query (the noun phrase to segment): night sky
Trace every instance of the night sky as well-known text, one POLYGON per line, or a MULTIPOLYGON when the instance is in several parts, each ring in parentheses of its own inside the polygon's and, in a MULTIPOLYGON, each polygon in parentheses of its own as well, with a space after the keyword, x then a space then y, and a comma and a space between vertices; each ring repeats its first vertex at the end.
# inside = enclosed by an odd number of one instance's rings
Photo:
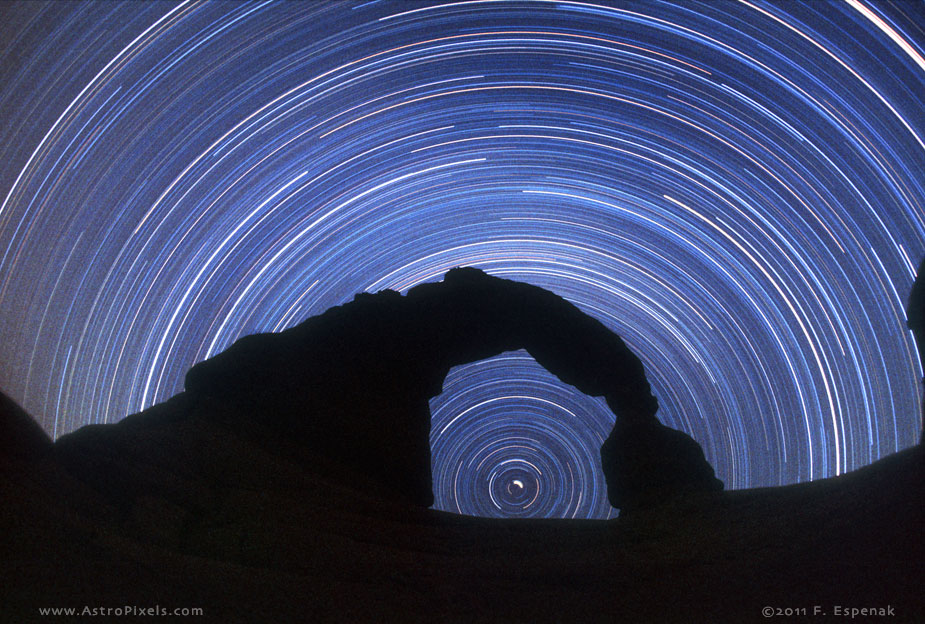
MULTIPOLYGON (((660 405, 659 419, 698 440, 728 488, 771 486, 837 475, 914 444, 920 432, 919 365, 902 310, 925 244, 925 6, 919 2, 599 2, 483 0, 457 3, 3 3, 0 7, 0 386, 57 437, 88 423, 114 422, 181 391, 185 370, 249 333, 278 331, 365 291, 406 290, 464 264, 555 291, 616 330, 642 359, 660 405)), ((605 404, 561 383, 521 351, 454 369, 432 407, 437 508, 493 516, 609 517, 598 449, 615 418, 605 404)))

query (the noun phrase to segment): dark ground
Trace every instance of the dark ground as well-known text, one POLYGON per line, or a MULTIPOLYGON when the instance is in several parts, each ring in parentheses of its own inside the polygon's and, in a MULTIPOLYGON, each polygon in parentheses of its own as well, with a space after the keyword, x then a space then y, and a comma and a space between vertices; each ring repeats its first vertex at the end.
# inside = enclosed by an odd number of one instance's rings
POLYGON ((39 607, 190 607, 204 609, 197 621, 478 622, 657 622, 840 621, 835 608, 884 608, 895 614, 882 617, 856 616, 853 621, 925 622, 923 592, 923 448, 918 446, 841 477, 792 486, 710 494, 609 521, 543 520, 491 520, 458 516, 377 499, 345 486, 339 468, 320 462, 297 466, 220 429, 175 423, 133 441, 130 464, 114 467, 127 456, 113 453, 105 470, 129 475, 141 486, 133 493, 100 491, 67 473, 54 453, 30 458, 3 457, 0 475, 0 561, 0 617, 4 621, 62 621, 70 618, 40 616, 39 607), (806 610, 807 616, 762 616, 762 608, 806 610))

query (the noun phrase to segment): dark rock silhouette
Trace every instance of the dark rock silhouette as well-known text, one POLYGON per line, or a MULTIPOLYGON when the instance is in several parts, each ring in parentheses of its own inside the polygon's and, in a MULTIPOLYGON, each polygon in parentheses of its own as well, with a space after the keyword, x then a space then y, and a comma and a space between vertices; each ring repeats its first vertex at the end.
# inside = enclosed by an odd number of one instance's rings
POLYGON ((648 422, 632 421, 618 417, 612 432, 601 448, 602 466, 608 486, 608 498, 613 506, 625 512, 654 507, 678 495, 723 490, 723 483, 715 477, 713 468, 707 461, 700 445, 685 433, 667 427, 653 419, 648 422))
POLYGON ((52 441, 46 432, 15 402, 3 393, 0 392, 0 449, 0 459, 30 460, 41 456, 51 450, 52 441))
POLYGON ((907 325, 912 330, 915 335, 921 361, 925 362, 925 257, 923 257, 918 268, 915 279, 908 298, 907 309, 907 325))
MULTIPOLYGON (((925 258, 924 256, 918 268, 915 280, 908 299, 907 308, 907 326, 912 330, 918 349, 919 360, 925 370, 925 258)), ((921 439, 925 441, 925 412, 923 412, 922 432, 921 439)), ((925 384, 925 377, 922 382, 925 384)))
POLYGON ((679 497, 615 520, 500 520, 463 517, 364 495, 314 470, 299 468, 232 433, 177 417, 190 409, 185 399, 162 405, 127 427, 92 428, 83 435, 84 450, 111 470, 93 477, 64 470, 53 454, 0 467, 0 596, 4 622, 45 622, 41 607, 198 608, 203 622, 303 621, 334 622, 675 622, 748 622, 762 620, 762 608, 821 610, 833 617, 837 606, 846 620, 853 609, 884 609, 890 622, 925 622, 925 597, 922 592, 925 449, 919 445, 843 476, 784 487, 720 492, 703 505, 699 499, 679 497), (129 471, 137 487, 116 497, 104 489, 129 471), (121 436, 125 444, 109 445, 121 436))
POLYGON ((615 444, 622 449, 637 446, 632 452, 621 452, 605 468, 615 506, 652 504, 678 492, 722 489, 696 441, 662 425, 655 418, 657 406, 640 361, 618 336, 559 296, 535 286, 493 277, 473 268, 450 270, 443 282, 423 284, 410 290, 404 297, 392 291, 358 295, 354 301, 281 333, 245 337, 221 354, 190 369, 185 382, 189 395, 218 397, 248 406, 237 426, 272 428, 284 432, 290 441, 297 440, 310 452, 327 455, 378 481, 385 492, 427 507, 433 502, 429 445, 430 417, 428 400, 441 392, 443 381, 451 367, 524 347, 543 367, 588 395, 603 396, 625 425, 615 429, 615 444), (663 459, 645 459, 645 471, 630 465, 652 452, 663 459), (648 491, 653 484, 660 496, 648 491))

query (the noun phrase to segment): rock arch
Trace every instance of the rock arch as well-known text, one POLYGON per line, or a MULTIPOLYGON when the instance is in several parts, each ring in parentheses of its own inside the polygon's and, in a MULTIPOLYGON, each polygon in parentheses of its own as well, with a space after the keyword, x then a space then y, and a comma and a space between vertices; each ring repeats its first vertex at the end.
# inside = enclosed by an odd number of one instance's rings
POLYGON ((330 456, 366 478, 375 490, 425 506, 433 504, 429 439, 430 424, 429 399, 442 392, 442 384, 451 367, 523 348, 542 366, 586 394, 605 397, 618 420, 602 451, 609 496, 614 506, 629 509, 646 506, 680 491, 721 489, 698 444, 685 434, 663 427, 654 416, 658 408, 641 363, 619 336, 566 300, 539 287, 494 277, 472 267, 450 270, 441 282, 418 285, 403 296, 393 291, 357 295, 353 301, 278 334, 261 334, 242 338, 224 352, 190 369, 185 387, 192 396, 232 398, 238 409, 216 415, 245 427, 262 427, 280 434, 293 449, 330 456))

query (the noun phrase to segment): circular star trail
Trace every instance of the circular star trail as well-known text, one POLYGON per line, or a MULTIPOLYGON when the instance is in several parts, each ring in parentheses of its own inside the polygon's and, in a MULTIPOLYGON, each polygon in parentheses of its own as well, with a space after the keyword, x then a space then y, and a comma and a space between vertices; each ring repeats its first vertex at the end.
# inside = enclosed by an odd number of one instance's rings
MULTIPOLYGON (((919 363, 902 312, 918 261, 925 252, 925 16, 917 3, 598 2, 478 0, 453 3, 366 2, 348 3, 8 3, 0 7, 0 322, 0 386, 57 437, 85 424, 115 421, 181 391, 184 371, 249 333, 282 330, 364 291, 405 290, 463 264, 546 288, 565 297, 619 333, 644 362, 665 423, 692 434, 729 488, 771 486, 837 475, 911 445, 920 432, 919 363)), ((585 518, 610 516, 597 452, 614 419, 602 403, 563 384, 520 351, 455 369, 432 405, 435 490, 438 508, 476 515, 585 518)))
POLYGON ((432 442, 435 507, 460 514, 494 517, 607 517, 611 510, 601 472, 599 449, 614 423, 614 417, 603 399, 592 400, 562 383, 538 364, 524 351, 518 351, 453 369, 444 384, 444 392, 432 402, 432 442))

